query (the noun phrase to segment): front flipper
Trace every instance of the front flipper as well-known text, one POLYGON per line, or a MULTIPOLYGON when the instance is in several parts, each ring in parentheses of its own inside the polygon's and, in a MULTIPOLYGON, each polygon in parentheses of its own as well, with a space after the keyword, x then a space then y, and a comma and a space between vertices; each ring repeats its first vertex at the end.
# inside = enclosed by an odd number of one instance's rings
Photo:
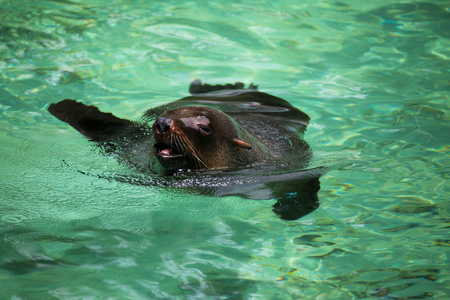
POLYGON ((65 99, 57 103, 50 105, 48 109, 51 114, 62 121, 66 122, 92 141, 99 142, 107 142, 114 138, 124 130, 131 126, 134 127, 137 126, 132 122, 128 120, 118 118, 111 114, 102 112, 95 106, 88 106, 74 100, 65 99))

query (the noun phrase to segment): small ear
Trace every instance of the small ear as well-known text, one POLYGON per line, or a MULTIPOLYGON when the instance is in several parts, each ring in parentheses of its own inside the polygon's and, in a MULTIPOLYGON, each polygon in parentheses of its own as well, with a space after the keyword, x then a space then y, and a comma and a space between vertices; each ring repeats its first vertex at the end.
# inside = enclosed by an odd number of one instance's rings
POLYGON ((235 138, 234 137, 233 142, 237 147, 244 148, 248 150, 251 150, 251 148, 250 144, 247 143, 241 140, 239 140, 235 138))

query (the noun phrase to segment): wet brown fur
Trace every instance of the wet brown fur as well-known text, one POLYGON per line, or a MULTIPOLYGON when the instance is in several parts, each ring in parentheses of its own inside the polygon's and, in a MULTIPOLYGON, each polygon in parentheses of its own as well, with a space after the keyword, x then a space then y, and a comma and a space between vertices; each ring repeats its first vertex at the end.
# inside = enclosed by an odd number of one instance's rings
POLYGON ((191 168, 205 168, 210 169, 214 168, 235 167, 250 164, 263 158, 270 156, 266 147, 257 141, 249 134, 224 113, 214 108, 202 106, 188 106, 167 111, 161 117, 172 119, 172 124, 169 129, 164 135, 158 134, 156 130, 153 130, 157 141, 161 142, 187 155, 192 164, 191 168), (212 133, 206 136, 201 134, 199 131, 185 124, 181 119, 198 117, 200 116, 205 117, 210 121, 209 126, 212 133))

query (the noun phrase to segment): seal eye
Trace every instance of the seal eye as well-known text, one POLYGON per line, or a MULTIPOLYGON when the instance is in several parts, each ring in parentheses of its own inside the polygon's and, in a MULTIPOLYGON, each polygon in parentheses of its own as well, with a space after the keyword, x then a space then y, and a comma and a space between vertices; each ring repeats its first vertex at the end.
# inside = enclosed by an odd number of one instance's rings
POLYGON ((211 134, 211 129, 209 127, 204 125, 205 124, 197 124, 197 126, 202 134, 204 135, 208 135, 211 134))

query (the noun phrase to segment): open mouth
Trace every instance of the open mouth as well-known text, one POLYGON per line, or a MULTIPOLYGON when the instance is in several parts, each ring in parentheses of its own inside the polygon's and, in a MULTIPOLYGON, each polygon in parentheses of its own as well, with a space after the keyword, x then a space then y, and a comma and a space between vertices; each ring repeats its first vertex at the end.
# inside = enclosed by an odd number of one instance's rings
POLYGON ((156 151, 156 155, 161 158, 168 159, 185 157, 187 156, 176 149, 172 148, 169 146, 162 143, 157 143, 155 146, 156 151))

